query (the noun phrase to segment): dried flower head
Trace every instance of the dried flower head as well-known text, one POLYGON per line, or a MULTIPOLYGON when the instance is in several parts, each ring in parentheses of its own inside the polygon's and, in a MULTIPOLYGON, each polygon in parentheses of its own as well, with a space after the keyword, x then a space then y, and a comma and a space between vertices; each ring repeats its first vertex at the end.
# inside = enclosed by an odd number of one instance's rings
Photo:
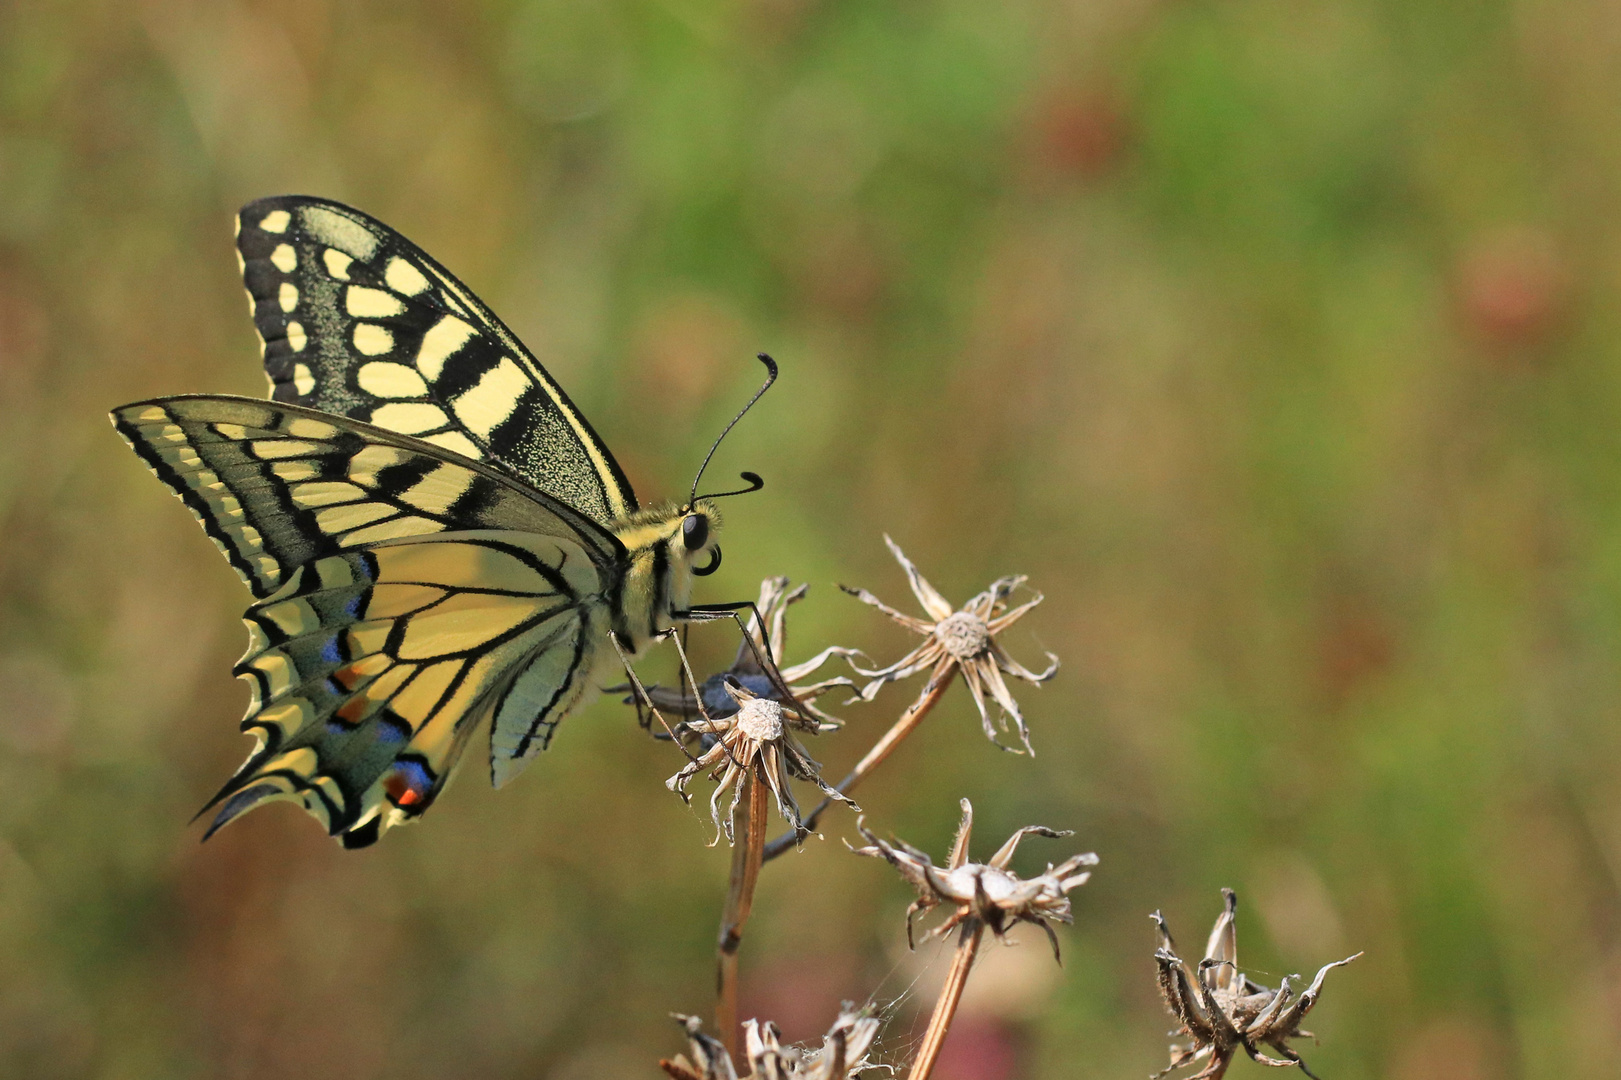
MULTIPOLYGON (((847 1002, 818 1050, 781 1044, 780 1032, 774 1023, 751 1020, 745 1024, 746 1054, 750 1071, 742 1080, 849 1080, 872 1066, 865 1057, 879 1030, 880 1020, 854 1008, 847 1002)), ((719 1040, 704 1034, 698 1017, 676 1015, 675 1019, 686 1029, 692 1058, 680 1054, 673 1060, 660 1060, 660 1067, 675 1080, 740 1080, 729 1054, 719 1040)))
POLYGON ((893 664, 871 671, 852 664, 859 675, 870 680, 860 691, 860 699, 871 700, 885 683, 897 681, 930 669, 930 687, 942 685, 960 670, 976 704, 986 736, 997 746, 1017 752, 1032 752, 1026 723, 1003 677, 1004 673, 1037 685, 1054 676, 1059 660, 1049 652, 1047 669, 1037 674, 1014 661, 995 639, 1044 598, 1039 593, 1023 604, 1009 610, 1006 599, 1028 579, 1023 575, 1000 578, 957 611, 921 574, 889 536, 885 535, 885 542, 906 572, 914 594, 930 619, 920 619, 891 608, 865 589, 841 588, 925 638, 922 644, 893 664), (1023 749, 1003 745, 984 701, 987 691, 1001 711, 1001 729, 1006 732, 1010 718, 1023 749))
POLYGON ((857 826, 870 844, 855 853, 883 858, 917 889, 919 896, 907 910, 908 944, 913 945, 913 917, 944 903, 956 907, 954 913, 926 936, 942 936, 968 920, 979 920, 1000 938, 1019 921, 1040 925, 1051 941, 1055 959, 1059 958, 1059 944, 1048 920, 1069 924, 1073 921, 1067 892, 1087 881, 1091 871, 1076 871, 1097 864, 1098 858, 1094 853, 1078 854, 1056 866, 1049 863, 1044 873, 1024 880, 1006 870, 1021 840, 1028 834, 1060 839, 1074 834, 1041 826, 1028 826, 1017 830, 986 863, 969 863, 967 857, 972 825, 972 806, 967 798, 960 801, 963 814, 947 866, 937 868, 927 854, 902 841, 886 842, 867 830, 862 819, 857 826))
POLYGON ((1177 955, 1166 923, 1157 910, 1151 917, 1159 930, 1160 946, 1156 953, 1159 987, 1169 1010, 1182 1023, 1175 1035, 1190 1035, 1192 1044, 1171 1046, 1171 1063, 1154 1080, 1176 1069, 1209 1058, 1203 1069, 1186 1080, 1215 1080, 1223 1076, 1239 1048, 1260 1064, 1279 1067, 1295 1065, 1316 1080, 1299 1055, 1287 1045, 1288 1038, 1315 1038, 1298 1026, 1317 1001, 1328 970, 1353 962, 1362 952, 1322 967, 1307 989, 1296 998, 1291 982, 1300 976, 1286 976, 1277 991, 1255 983, 1238 970, 1236 960, 1236 894, 1230 889, 1221 890, 1226 904, 1212 931, 1205 955, 1196 972, 1177 955), (1284 1056, 1282 1061, 1259 1052, 1258 1044, 1268 1046, 1284 1056))
POLYGON ((754 769, 756 781, 766 783, 775 797, 781 815, 799 837, 805 833, 798 806, 791 791, 790 781, 796 779, 812 783, 827 795, 855 807, 853 802, 828 785, 819 774, 820 766, 793 737, 795 729, 813 734, 832 729, 834 725, 822 723, 799 707, 787 706, 775 699, 757 695, 729 677, 721 685, 735 707, 730 714, 688 721, 686 725, 695 734, 715 737, 705 753, 692 759, 665 784, 685 799, 687 784, 705 770, 718 783, 711 800, 712 819, 717 829, 716 843, 722 833, 731 841, 736 810, 742 793, 744 776, 754 769), (720 800, 729 789, 734 795, 723 823, 719 808, 720 800))
MULTIPOLYGON (((746 639, 740 642, 733 664, 725 671, 711 675, 699 684, 696 696, 687 688, 648 687, 644 693, 656 709, 689 720, 704 716, 719 718, 731 715, 739 707, 725 688, 727 676, 756 695, 790 705, 815 718, 825 729, 842 725, 842 721, 819 710, 815 699, 835 687, 854 687, 852 680, 842 676, 799 687, 793 684, 817 671, 830 657, 857 655, 854 650, 833 646, 800 664, 783 666, 786 649, 786 616, 789 606, 804 598, 808 587, 803 584, 790 590, 787 576, 764 578, 756 606, 759 617, 749 616, 746 639), (763 659, 776 666, 775 676, 761 663, 763 659)), ((615 690, 630 690, 628 683, 615 690)), ((678 735, 687 733, 678 725, 678 735)))

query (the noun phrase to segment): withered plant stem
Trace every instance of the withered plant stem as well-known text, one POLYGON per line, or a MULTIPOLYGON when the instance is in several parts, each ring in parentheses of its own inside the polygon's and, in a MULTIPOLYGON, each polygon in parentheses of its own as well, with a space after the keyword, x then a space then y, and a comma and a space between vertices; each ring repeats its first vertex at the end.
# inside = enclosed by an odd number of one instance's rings
MULTIPOLYGON (((933 676, 920 695, 835 789, 846 796, 871 772, 886 759, 915 728, 940 700, 955 679, 957 669, 953 665, 942 675, 933 676)), ((768 862, 795 845, 798 838, 791 831, 776 838, 766 845, 763 857, 768 862)), ((803 820, 806 831, 814 831, 820 816, 834 801, 825 796, 803 820)))
POLYGON ((722 1041, 733 1060, 739 1060, 738 975, 738 955, 744 927, 749 917, 762 861, 766 824, 768 786, 757 775, 757 767, 750 767, 741 781, 746 789, 742 801, 746 807, 744 819, 734 840, 730 880, 718 937, 716 1024, 722 1041))
POLYGON ((916 1058, 906 1080, 927 1080, 935 1065, 957 1008, 984 933, 985 923, 972 917, 963 924, 953 963, 924 1035, 916 1058))

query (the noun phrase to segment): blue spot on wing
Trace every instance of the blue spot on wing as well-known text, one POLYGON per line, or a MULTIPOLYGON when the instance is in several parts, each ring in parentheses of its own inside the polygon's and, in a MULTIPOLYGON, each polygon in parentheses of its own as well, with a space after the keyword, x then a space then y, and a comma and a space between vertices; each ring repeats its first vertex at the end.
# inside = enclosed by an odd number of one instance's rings
POLYGON ((419 761, 405 759, 396 762, 394 766, 396 772, 415 790, 424 792, 432 786, 433 780, 430 773, 425 764, 419 761))

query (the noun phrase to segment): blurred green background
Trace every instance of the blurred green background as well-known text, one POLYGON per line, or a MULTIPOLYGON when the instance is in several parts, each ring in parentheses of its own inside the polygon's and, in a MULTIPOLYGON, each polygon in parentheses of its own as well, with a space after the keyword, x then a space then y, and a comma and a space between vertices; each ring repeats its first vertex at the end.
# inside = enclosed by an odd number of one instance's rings
MULTIPOLYGON (((1003 573, 1026 572, 1048 598, 1007 640, 1027 663, 1051 648, 1066 664, 1051 685, 1020 691, 1039 756, 1029 761, 990 748, 959 689, 860 795, 872 823, 943 855, 963 794, 976 800, 981 854, 1030 821, 1078 830, 1074 841, 1032 841, 1020 866, 1093 848, 1103 857, 1055 969, 1039 936, 986 960, 946 1054, 942 1080, 1145 1076, 1166 1062, 1147 913, 1160 907, 1193 953, 1230 885, 1239 890, 1243 966, 1265 982, 1367 949, 1331 979, 1302 1052, 1328 1080, 1613 1077, 1621 1048, 1621 17, 1610 2, 1396 0, 1009 3, 702 0, 483 3, 4 0, 0 14, 0 1075, 33 1078, 646 1077, 682 1043, 667 1011, 708 1012, 727 853, 661 783, 680 761, 608 700, 566 723, 551 751, 498 795, 475 764, 424 823, 349 855, 288 805, 253 814, 201 847, 188 818, 244 756, 237 615, 248 596, 202 534, 110 431, 108 407, 163 392, 264 392, 229 238, 233 211, 253 196, 297 191, 343 199, 395 225, 458 273, 527 340, 613 446, 645 499, 681 495, 706 444, 757 381, 756 349, 781 359, 783 379, 722 450, 715 477, 757 469, 768 487, 727 507, 726 562, 701 599, 751 598, 768 572, 813 583, 792 624, 791 660, 837 641, 891 660, 911 643, 831 585, 858 583, 911 610, 885 531, 957 602, 1003 573)), ((934 946, 903 954, 904 885, 882 865, 846 853, 854 817, 838 810, 804 851, 767 867, 744 953, 745 1013, 775 1016, 795 1039, 824 1030, 840 998, 899 1000, 889 1042, 903 1055, 945 963, 934 946)), ((914 692, 910 686, 841 712, 851 724, 810 749, 840 776, 914 692)), ((706 663, 727 657, 734 638, 713 628, 693 635, 706 663)))

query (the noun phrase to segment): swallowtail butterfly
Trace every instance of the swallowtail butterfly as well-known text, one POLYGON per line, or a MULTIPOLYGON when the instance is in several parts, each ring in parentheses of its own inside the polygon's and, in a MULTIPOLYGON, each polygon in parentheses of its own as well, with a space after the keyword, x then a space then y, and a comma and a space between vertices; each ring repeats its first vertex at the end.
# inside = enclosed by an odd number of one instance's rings
POLYGON ((547 744, 560 719, 593 696, 604 671, 619 661, 609 634, 633 657, 679 620, 736 606, 689 607, 692 578, 717 568, 719 516, 709 496, 644 511, 609 450, 536 359, 477 297, 416 245, 368 215, 331 201, 291 195, 252 202, 239 214, 237 247, 271 386, 272 400, 193 394, 155 399, 113 410, 114 427, 192 511, 256 598, 244 615, 251 642, 235 669, 253 694, 242 728, 259 738, 253 753, 204 810, 219 806, 208 835, 252 807, 276 800, 296 800, 349 848, 372 844, 384 830, 422 814, 443 789, 473 733, 489 720, 491 781, 502 786, 547 744))

